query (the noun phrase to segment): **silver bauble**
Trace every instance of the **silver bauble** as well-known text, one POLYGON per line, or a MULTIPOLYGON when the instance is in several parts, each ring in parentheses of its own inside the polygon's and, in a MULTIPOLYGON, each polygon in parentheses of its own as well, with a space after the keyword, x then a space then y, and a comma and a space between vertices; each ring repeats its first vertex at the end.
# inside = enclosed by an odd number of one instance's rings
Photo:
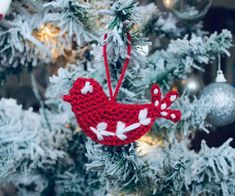
POLYGON ((172 88, 173 90, 177 90, 180 94, 186 93, 189 97, 192 97, 200 95, 201 92, 204 87, 204 83, 200 76, 196 75, 197 74, 192 74, 191 76, 185 79, 180 79, 182 80, 177 79, 173 81, 172 88))
POLYGON ((192 74, 190 77, 185 79, 181 81, 181 84, 184 89, 184 91, 182 91, 188 93, 189 96, 192 96, 199 95, 201 91, 204 87, 204 85, 203 81, 200 76, 196 75, 197 74, 192 74))
POLYGON ((201 101, 205 103, 209 106, 210 110, 210 111, 207 118, 209 123, 215 126, 224 126, 230 124, 235 121, 235 89, 230 85, 226 83, 222 82, 215 82, 205 87, 205 88, 202 93, 201 97, 201 101))
POLYGON ((191 20, 191 21, 200 19, 206 14, 208 10, 211 6, 212 2, 212 0, 163 0, 163 3, 167 9, 169 9, 174 15, 180 19, 185 20, 191 20))

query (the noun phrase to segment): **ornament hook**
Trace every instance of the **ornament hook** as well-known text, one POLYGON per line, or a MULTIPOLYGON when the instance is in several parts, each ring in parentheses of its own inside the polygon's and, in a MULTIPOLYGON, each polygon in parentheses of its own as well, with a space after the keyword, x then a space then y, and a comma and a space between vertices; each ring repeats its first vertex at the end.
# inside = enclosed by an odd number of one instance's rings
POLYGON ((227 82, 227 80, 226 80, 222 70, 221 67, 221 56, 219 53, 218 58, 218 68, 217 73, 216 82, 227 82))

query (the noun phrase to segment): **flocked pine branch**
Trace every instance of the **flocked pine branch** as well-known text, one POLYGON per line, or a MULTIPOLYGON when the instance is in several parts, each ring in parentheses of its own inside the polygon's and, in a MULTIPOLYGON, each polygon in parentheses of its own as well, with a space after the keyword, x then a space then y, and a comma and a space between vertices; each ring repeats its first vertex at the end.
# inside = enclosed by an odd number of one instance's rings
POLYGON ((140 29, 143 34, 147 35, 153 33, 159 36, 164 37, 162 36, 173 37, 180 37, 184 30, 184 29, 177 26, 178 21, 176 17, 175 17, 171 14, 161 12, 156 6, 154 3, 153 3, 146 5, 137 7, 138 14, 140 15, 140 22, 141 24, 140 29))
MULTIPOLYGON (((158 83, 164 79, 167 81, 176 77, 179 78, 185 78, 192 70, 192 68, 198 68, 202 69, 205 64, 207 64, 214 59, 217 54, 224 54, 229 55, 228 49, 231 45, 231 33, 225 30, 220 34, 214 34, 209 37, 201 38, 197 38, 195 37, 189 40, 185 39, 181 40, 172 41, 168 49, 166 50, 156 52, 150 59, 150 63, 139 69, 141 76, 132 76, 132 67, 127 75, 127 81, 129 77, 132 85, 126 92, 124 86, 121 91, 133 102, 135 102, 136 97, 145 97, 145 93, 144 88, 156 82, 158 83), (138 89, 132 92, 132 88, 138 86, 143 88, 138 89)), ((92 62, 88 70, 90 71, 84 71, 82 66, 61 68, 58 76, 54 76, 50 79, 53 85, 48 89, 53 89, 53 93, 48 93, 59 98, 68 92, 74 81, 79 77, 94 77, 103 84, 105 84, 104 64, 97 53, 99 57, 97 61, 92 62)), ((193 111, 190 116, 188 112, 182 117, 186 125, 188 121, 194 124, 196 123, 200 129, 205 129, 205 125, 199 125, 204 121, 206 114, 206 108, 203 115, 198 110, 198 118, 196 118, 193 111), (200 123, 195 119, 201 119, 200 123), (203 118, 199 118, 200 116, 204 116, 203 118), (192 119, 195 123, 191 122, 192 119), (191 120, 185 120, 190 118, 191 120)), ((179 106, 190 105, 186 98, 179 106)), ((187 126, 183 132, 186 133, 187 126)), ((197 103, 194 109, 198 108, 197 103)), ((187 111, 191 108, 188 108, 184 110, 187 111)), ((107 90, 107 85, 105 89, 107 90)))
POLYGON ((142 174, 145 170, 146 165, 138 154, 136 150, 136 144, 134 143, 120 147, 106 147, 102 145, 97 144, 90 140, 86 144, 87 153, 86 155, 89 159, 90 163, 86 165, 88 170, 97 172, 100 177, 100 179, 103 184, 103 186, 107 187, 107 190, 112 190, 109 192, 119 192, 123 187, 126 191, 130 193, 134 191, 139 189, 138 184, 143 184, 142 174), (121 189, 117 188, 120 187, 121 189))
MULTIPOLYGON (((125 165, 129 165, 129 159, 122 159, 122 156, 118 157, 114 156, 115 153, 111 150, 100 145, 96 144, 92 142, 87 142, 87 148, 88 152, 87 156, 91 159, 91 163, 87 165, 89 169, 94 170, 100 175, 103 176, 102 182, 107 182, 108 187, 112 188, 111 184, 123 184, 122 190, 128 191, 128 189, 133 189, 133 187, 138 187, 138 184, 146 184, 146 177, 136 177, 149 165, 143 161, 138 160, 138 156, 134 156, 134 162, 140 162, 139 169, 135 169, 135 172, 131 173, 131 174, 135 180, 126 182, 125 179, 120 180, 126 168, 125 165), (122 173, 115 173, 110 176, 108 171, 116 171, 115 168, 119 168, 118 172, 122 173), (100 154, 107 154, 106 159, 100 154), (111 161, 113 166, 110 169, 111 163, 108 161, 111 161), (118 160, 113 163, 112 159, 113 159, 118 160), (144 182, 138 179, 145 179, 144 182), (120 166, 120 161, 124 165, 120 166), (112 154, 114 157, 112 158, 112 154)), ((214 59, 209 55, 214 54, 212 55, 226 51, 231 45, 231 35, 225 31, 221 34, 217 35, 215 34, 209 38, 204 38, 210 40, 207 42, 203 42, 203 38, 198 38, 200 44, 198 47, 199 49, 203 48, 203 50, 194 50, 189 43, 184 51, 182 48, 185 46, 178 47, 179 51, 174 52, 176 53, 174 57, 180 60, 180 55, 195 59, 199 66, 204 62, 208 63, 209 61, 214 59), (217 46, 220 45, 220 51, 217 50, 215 46, 217 46), (202 57, 208 60, 204 60, 199 61, 198 59, 203 59, 202 57), (192 54, 196 51, 199 51, 194 54, 192 54)), ((199 108, 199 103, 196 99, 192 105, 186 97, 183 97, 181 102, 182 106, 178 105, 182 109, 184 114, 182 122, 177 126, 170 124, 165 123, 160 124, 160 128, 164 128, 171 129, 173 134, 176 130, 180 130, 186 135, 190 134, 189 129, 194 129, 196 128, 205 129, 205 120, 207 112, 206 108, 203 108, 203 113, 199 108), (190 125, 187 124, 190 122, 190 125)), ((70 87, 77 77, 81 74, 80 76, 97 77, 95 73, 95 65, 90 73, 88 72, 82 73, 78 71, 82 68, 68 69, 60 69, 59 75, 52 78, 53 86, 55 86, 51 89, 57 89, 60 96, 66 94, 64 86, 68 86, 70 87)), ((186 38, 185 39, 172 42, 169 48, 178 43, 184 42, 190 43, 186 38)), ((191 39, 191 44, 198 41, 196 36, 191 39)), ((154 70, 151 70, 151 67, 147 67, 147 66, 142 69, 146 68, 149 72, 153 73, 154 70)), ((133 155, 137 153, 135 148, 130 151, 133 155)), ((186 69, 182 71, 184 76, 187 74, 186 69)), ((128 148, 122 153, 128 153, 129 149, 128 148)), ((151 181, 155 181, 153 176, 151 174, 151 181)), ((166 75, 171 76, 171 72, 167 72, 166 75)), ((151 169, 149 168, 145 170, 151 173, 151 169)), ((147 81, 147 84, 150 84, 154 81, 147 81)), ((113 150, 118 151, 118 148, 113 148, 113 150)), ((176 62, 174 69, 178 67, 176 62)), ((166 190, 165 188, 162 188, 162 192, 166 190)), ((156 68, 160 65, 156 63, 156 68)), ((191 68, 187 71, 191 73, 191 68)), ((146 78, 146 73, 142 78, 146 78)), ((66 88, 66 91, 71 88, 66 88)), ((160 191, 160 189, 154 191, 160 191)), ((116 186, 113 187, 115 190, 116 186)))
POLYGON ((0 83, 4 78, 9 73, 19 72, 23 67, 32 67, 37 66, 40 62, 40 57, 47 62, 50 57, 50 53, 49 49, 33 36, 32 33, 35 28, 39 27, 42 19, 42 15, 32 15, 29 11, 24 8, 26 2, 30 9, 31 8, 33 12, 37 12, 42 11, 41 9, 40 2, 33 2, 13 1, 11 11, 4 20, 0 22, 0 42, 1 46, 0 69, 0 83))
MULTIPOLYGON (((231 45, 231 33, 225 30, 220 34, 215 33, 209 37, 197 37, 194 35, 189 41, 186 36, 184 39, 179 39, 171 42, 167 50, 158 51, 149 59, 151 60, 149 64, 143 65, 139 69, 140 73, 132 72, 132 67, 127 74, 127 80, 131 80, 131 85, 127 85, 121 89, 124 95, 122 101, 128 100, 132 102, 136 102, 136 98, 145 97, 145 93, 146 85, 150 85, 155 82, 161 81, 161 79, 170 79, 177 77, 183 78, 192 71, 192 68, 203 68, 203 65, 212 61, 217 54, 225 54, 229 56, 228 49, 231 45), (163 78, 158 77, 164 74, 163 78), (139 78, 138 74, 142 74, 139 78), (162 53, 166 54, 161 56, 162 53)), ((175 134, 181 133, 185 136, 187 136, 197 129, 208 131, 206 127, 210 126, 206 123, 206 117, 209 111, 208 108, 200 104, 200 101, 196 100, 192 103, 185 94, 176 106, 181 109, 183 114, 181 122, 176 125, 170 122, 163 120, 158 120, 157 123, 158 131, 165 130, 169 130, 168 135, 170 142, 175 136, 175 134)), ((65 68, 61 68, 58 75, 51 78, 52 85, 50 86, 48 95, 53 95, 61 100, 62 95, 67 94, 73 83, 78 77, 94 77, 104 85, 107 95, 107 86, 105 86, 105 75, 103 69, 104 66, 102 60, 96 52, 93 51, 94 55, 99 57, 99 58, 92 62, 91 67, 88 67, 89 71, 85 73, 82 67, 65 68)), ((67 106, 60 101, 59 101, 63 107, 67 106)), ((131 58, 135 60, 135 55, 131 58)), ((110 41, 111 45, 114 42, 110 41)))
POLYGON ((64 36, 60 39, 65 39, 67 43, 69 43, 73 41, 79 46, 80 46, 87 42, 93 41, 97 39, 95 35, 96 34, 91 33, 92 27, 91 22, 93 17, 94 18, 95 17, 95 13, 91 13, 95 11, 91 9, 91 5, 90 5, 79 0, 57 0, 52 2, 51 2, 44 5, 45 8, 48 9, 48 13, 45 16, 44 22, 47 22, 52 23, 59 27, 62 31, 61 36, 64 36))
POLYGON ((73 133, 69 125, 67 114, 63 112, 51 114, 48 110, 48 116, 50 120, 52 131, 49 130, 46 125, 43 117, 29 109, 30 110, 22 110, 21 106, 17 105, 15 100, 11 99, 1 99, 0 104, 0 182, 5 183, 9 182, 14 185, 19 195, 36 195, 47 194, 55 192, 59 195, 66 193, 84 194, 86 191, 87 195, 93 195, 92 190, 97 193, 99 190, 99 181, 96 180, 95 174, 87 174, 85 167, 86 162, 84 141, 82 134, 73 133), (76 183, 75 182, 79 182, 76 187, 68 186, 76 183), (77 152, 77 156, 73 154, 77 152), (76 177, 71 176, 76 175, 76 177))
POLYGON ((166 120, 162 119, 157 120, 156 123, 156 130, 159 132, 165 130, 167 135, 168 141, 172 142, 173 141, 175 140, 177 135, 181 134, 186 141, 189 135, 193 133, 197 130, 205 131, 207 133, 209 132, 208 129, 211 125, 206 121, 207 115, 208 115, 210 111, 209 106, 210 108, 210 103, 205 104, 207 105, 201 103, 201 100, 194 97, 194 98, 193 102, 187 95, 183 94, 177 101, 175 105, 176 108, 180 108, 180 109, 182 113, 181 121, 179 123, 175 124, 166 120))
MULTIPOLYGON (((234 150, 229 146, 229 141, 219 148, 209 148, 204 142, 199 153, 191 152, 184 143, 179 143, 175 140, 170 144, 166 143, 164 147, 153 147, 151 152, 141 155, 137 143, 132 144, 121 147, 106 147, 88 140, 80 133, 79 128, 73 133, 77 125, 68 105, 62 101, 62 95, 66 94, 77 77, 95 77, 107 90, 103 68, 102 55, 95 48, 92 52, 94 58, 85 69, 79 62, 77 66, 74 65, 59 69, 58 76, 51 77, 51 84, 47 92, 47 103, 52 112, 47 111, 52 128, 52 132, 48 130, 43 118, 30 110, 24 111, 11 100, 2 100, 0 106, 0 180, 4 182, 9 181, 15 185, 21 195, 51 194, 64 195, 107 195, 109 191, 113 194, 123 192, 127 194, 152 195, 196 195, 199 191, 203 194, 217 193, 227 195, 234 195, 234 167, 235 159, 234 150), (27 187, 34 187, 30 191, 27 187)), ((137 46, 144 44, 145 40, 132 33, 133 45, 132 60, 122 89, 123 96, 121 100, 135 102, 139 99, 146 99, 144 90, 147 86, 164 79, 166 82, 174 77, 182 78, 191 72, 192 67, 201 68, 219 54, 229 54, 228 49, 231 45, 231 35, 228 31, 224 31, 220 34, 214 34, 209 37, 201 37, 193 36, 189 41, 187 37, 171 42, 167 50, 157 51, 150 59, 148 64, 144 56, 139 54, 137 46)), ((122 62, 126 55, 126 33, 139 19, 136 15, 137 1, 129 0, 120 0, 113 3, 110 11, 102 12, 111 16, 107 31, 108 35, 109 55, 110 65, 113 66, 113 78, 117 78, 122 62)), ((87 10, 76 1, 57 0, 47 4, 45 14, 46 18, 40 18, 43 22, 49 21, 69 31, 78 28, 82 20, 73 20, 76 13, 86 17, 87 10), (71 29, 64 21, 73 21, 71 29), (56 11, 55 17, 48 18, 56 11), (58 20, 60 14, 63 21, 58 20), (73 5, 75 9, 71 9, 70 5, 73 5)), ((173 134, 177 131, 182 131, 184 135, 188 135, 191 129, 197 128, 204 129, 206 125, 205 120, 207 109, 200 110, 198 99, 191 103, 185 96, 176 104, 183 112, 182 122, 174 126, 165 122, 159 123, 160 129, 171 129, 173 134)), ((74 38, 68 32, 66 40, 84 41, 83 31, 78 31, 74 38)), ((160 24, 159 28, 166 30, 160 24)), ((4 28, 9 28, 7 23, 4 28)), ((25 22, 24 18, 18 18, 25 22)), ((34 29, 30 27, 29 32, 34 29)), ((30 55, 36 54, 33 51, 30 55)), ((36 23, 35 27, 41 23, 36 23)))
POLYGON ((98 67, 99 72, 103 74, 103 78, 105 78, 104 66, 102 56, 102 47, 105 42, 107 45, 107 49, 109 64, 111 71, 113 82, 113 86, 115 86, 121 70, 123 65, 124 60, 127 54, 127 32, 129 31, 132 35, 131 34, 132 39, 131 40, 132 48, 130 64, 127 71, 125 79, 124 84, 120 90, 120 97, 124 98, 123 94, 124 94, 127 102, 131 102, 131 100, 139 101, 135 95, 137 92, 139 98, 143 99, 143 95, 140 93, 144 87, 141 83, 137 83, 140 75, 139 73, 146 63, 146 57, 140 51, 139 47, 147 44, 146 39, 140 39, 135 32, 131 32, 130 29, 140 20, 136 12, 138 1, 134 0, 123 1, 123 0, 118 1, 114 2, 110 9, 111 10, 101 10, 100 12, 101 14, 110 16, 110 19, 106 21, 108 29, 102 33, 100 40, 101 44, 100 49, 99 47, 100 52, 96 52, 96 57, 101 57, 94 60, 95 67, 98 67), (107 33, 107 38, 105 41, 102 34, 107 33), (137 78, 133 84, 133 77, 137 78), (132 92, 135 88, 136 92, 133 92, 132 92))
POLYGON ((190 173, 191 174, 187 173, 186 183, 189 190, 195 195, 199 193, 210 194, 215 193, 213 194, 226 195, 231 196, 235 194, 235 182, 234 184, 235 178, 234 174, 235 158, 235 153, 233 148, 229 145, 233 139, 230 139, 218 148, 213 148, 215 147, 210 148, 206 145, 205 141, 202 142, 201 149, 198 155, 194 158, 190 168, 190 173))
POLYGON ((90 32, 90 19, 88 22, 89 13, 91 13, 90 8, 87 3, 85 6, 77 1, 64 1, 58 0, 51 3, 45 4, 45 8, 43 8, 44 4, 40 1, 13 1, 12 6, 12 11, 4 20, 0 22, 0 42, 1 46, 0 69, 0 82, 2 82, 9 73, 17 73, 25 67, 30 69, 33 67, 47 64, 53 61, 53 58, 61 55, 65 55, 66 50, 70 50, 75 47, 79 47, 84 43, 96 40, 96 36, 90 32), (46 38, 44 34, 49 34, 46 38))
POLYGON ((228 49, 232 46, 232 33, 226 30, 224 30, 219 34, 215 32, 215 33, 209 36, 202 37, 198 37, 194 34, 190 40, 187 36, 182 39, 178 39, 174 41, 171 41, 167 49, 165 50, 156 51, 149 59, 150 62, 149 67, 150 72, 146 73, 150 75, 151 82, 166 81, 172 78, 183 78, 192 71, 193 68, 203 70, 203 66, 209 63, 216 58, 218 54, 230 56, 228 49))
POLYGON ((89 196, 98 195, 106 195, 107 191, 106 187, 102 183, 96 173, 87 171, 86 166, 87 161, 85 144, 87 140, 81 132, 73 135, 72 140, 70 140, 70 145, 67 152, 70 158, 67 165, 62 164, 62 169, 56 171, 55 178, 54 177, 55 191, 56 195, 85 195, 89 196))
POLYGON ((28 186, 35 183, 36 186, 34 191, 40 192, 44 190, 47 185, 47 180, 42 177, 36 170, 39 169, 44 170, 52 168, 56 165, 57 159, 65 157, 65 153, 63 150, 59 150, 59 145, 56 149, 56 143, 51 141, 56 141, 56 138, 51 138, 50 135, 45 135, 46 133, 45 129, 40 122, 40 116, 37 114, 32 112, 32 110, 27 111, 23 111, 21 107, 17 105, 15 100, 11 100, 1 99, 0 120, 0 127, 1 137, 0 141, 1 151, 1 167, 0 176, 1 180, 12 182, 18 188, 20 188, 20 185, 23 181, 22 192, 28 186))
POLYGON ((178 195, 196 195, 199 193, 204 194, 233 195, 235 186, 234 181, 234 169, 235 159, 234 148, 229 147, 230 139, 218 148, 209 148, 203 140, 201 150, 199 153, 189 150, 187 146, 183 143, 175 143, 171 146, 163 148, 157 147, 153 147, 145 156, 134 156, 137 152, 133 154, 131 159, 126 156, 120 156, 120 154, 111 153, 114 151, 106 151, 105 156, 100 155, 105 152, 100 145, 90 145, 89 143, 87 156, 93 162, 87 165, 89 170, 96 171, 102 175, 102 182, 105 182, 111 191, 118 192, 127 193, 131 190, 131 194, 144 195, 178 195), (130 171, 125 169, 132 166, 133 162, 128 162, 132 160, 135 161, 134 165, 138 167, 130 171), (127 184, 126 182, 126 175, 130 175, 129 171, 133 177, 134 173, 136 176, 132 178, 130 176, 127 184), (123 159, 127 159, 125 163, 123 159))

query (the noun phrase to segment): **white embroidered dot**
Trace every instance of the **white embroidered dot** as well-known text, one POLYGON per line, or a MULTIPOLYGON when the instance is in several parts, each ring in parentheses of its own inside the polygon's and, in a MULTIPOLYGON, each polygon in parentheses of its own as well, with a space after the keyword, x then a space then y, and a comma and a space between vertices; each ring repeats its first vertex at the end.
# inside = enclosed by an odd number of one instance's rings
POLYGON ((159 90, 158 92, 158 89, 154 89, 154 94, 158 94, 159 90))
POLYGON ((156 107, 159 105, 159 101, 157 99, 154 104, 156 107))
POLYGON ((174 119, 176 118, 176 115, 175 114, 171 114, 171 118, 174 119))
POLYGON ((176 100, 177 96, 175 95, 171 95, 170 100, 172 102, 176 100))
POLYGON ((168 113, 166 112, 161 112, 160 114, 163 116, 167 116, 168 113))
POLYGON ((163 103, 161 106, 162 111, 163 110, 166 109, 167 106, 166 103, 163 103))

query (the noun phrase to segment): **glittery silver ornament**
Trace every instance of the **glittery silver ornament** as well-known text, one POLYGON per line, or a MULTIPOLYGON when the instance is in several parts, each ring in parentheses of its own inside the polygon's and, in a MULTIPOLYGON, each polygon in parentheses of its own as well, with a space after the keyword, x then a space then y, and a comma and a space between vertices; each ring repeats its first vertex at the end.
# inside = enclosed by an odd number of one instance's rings
POLYGON ((163 0, 163 3, 167 9, 168 9, 176 16, 180 19, 185 20, 198 20, 200 19, 206 14, 212 3, 212 0, 163 0))
POLYGON ((205 87, 205 88, 202 93, 201 97, 201 101, 207 104, 208 105, 209 103, 210 112, 207 118, 209 123, 215 126, 222 126, 230 124, 235 121, 235 89, 230 85, 224 82, 215 82, 205 87))

